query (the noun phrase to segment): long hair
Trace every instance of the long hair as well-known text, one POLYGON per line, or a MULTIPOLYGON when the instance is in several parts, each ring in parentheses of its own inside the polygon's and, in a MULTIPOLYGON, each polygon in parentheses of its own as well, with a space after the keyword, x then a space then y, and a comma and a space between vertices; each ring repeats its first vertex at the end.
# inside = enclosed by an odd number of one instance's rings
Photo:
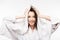
MULTIPOLYGON (((35 21, 36 19, 34 26, 37 30, 37 18, 38 16, 36 10, 33 10, 35 9, 31 6, 30 10, 29 9, 29 13, 31 11, 34 12, 35 16, 35 21)), ((29 25, 28 23, 28 27, 29 29, 29 25)))

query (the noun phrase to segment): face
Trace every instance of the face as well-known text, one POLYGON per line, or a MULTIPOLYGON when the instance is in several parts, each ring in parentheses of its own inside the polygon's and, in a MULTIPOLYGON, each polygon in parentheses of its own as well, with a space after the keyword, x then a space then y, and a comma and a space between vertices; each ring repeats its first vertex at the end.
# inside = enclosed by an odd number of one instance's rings
POLYGON ((28 14, 28 23, 30 26, 34 26, 35 22, 36 21, 34 12, 30 11, 28 14))

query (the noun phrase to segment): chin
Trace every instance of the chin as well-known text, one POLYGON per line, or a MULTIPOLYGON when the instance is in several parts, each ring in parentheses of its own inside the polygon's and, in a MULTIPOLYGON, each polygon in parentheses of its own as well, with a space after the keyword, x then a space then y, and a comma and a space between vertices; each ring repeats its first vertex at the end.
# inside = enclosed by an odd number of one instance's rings
POLYGON ((34 25, 34 23, 30 23, 30 25, 34 25))

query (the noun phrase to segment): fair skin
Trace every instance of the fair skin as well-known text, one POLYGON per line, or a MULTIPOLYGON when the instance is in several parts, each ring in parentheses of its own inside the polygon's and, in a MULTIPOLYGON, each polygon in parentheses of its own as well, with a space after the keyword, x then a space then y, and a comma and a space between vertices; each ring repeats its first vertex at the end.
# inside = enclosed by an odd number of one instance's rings
MULTIPOLYGON (((28 14, 28 23, 31 25, 29 25, 32 30, 33 31, 35 27, 34 25, 36 20, 35 17, 35 16, 34 12, 30 11, 28 14)), ((22 18, 26 18, 24 17, 17 17, 17 19, 22 18)))
MULTIPOLYGON (((34 18, 34 12, 32 12, 31 11, 29 12, 29 8, 25 10, 25 12, 24 13, 25 15, 24 16, 16 16, 16 19, 24 18, 29 15, 30 17, 28 19, 29 20, 29 24, 30 24, 31 29, 33 30, 35 27, 34 28, 35 18, 34 18), (28 14, 28 12, 30 13, 28 14), (28 15, 27 15, 28 14, 28 15)), ((48 21, 51 21, 51 17, 49 16, 41 14, 35 7, 32 6, 34 10, 35 10, 39 18, 42 18, 48 20, 48 21)), ((52 26, 53 27, 52 30, 54 30, 55 31, 58 27, 55 23, 54 26, 52 26)), ((57 24, 60 24, 60 23, 57 23, 57 24)), ((53 32, 52 32, 53 33, 53 32)))
MULTIPOLYGON (((50 16, 45 15, 41 15, 38 17, 42 18, 47 19, 45 20, 51 21, 50 16)), ((16 19, 25 18, 25 16, 16 16, 16 19)))
MULTIPOLYGON (((24 13, 26 14, 23 16, 16 16, 16 19, 25 18, 27 15, 28 17, 28 23, 29 23, 32 30, 35 28, 34 25, 35 21, 36 21, 34 17, 35 16, 34 13, 35 12, 29 11, 27 8, 24 13), (28 12, 29 12, 29 13, 28 14, 28 12)), ((50 21, 50 17, 48 16, 39 14, 39 13, 38 9, 37 11, 36 8, 33 9, 36 10, 38 16, 38 17, 46 19, 49 21, 50 21)))
POLYGON ((28 23, 29 23, 32 30, 34 29, 34 25, 36 20, 34 16, 35 16, 34 12, 30 11, 28 15, 28 23))
MULTIPOLYGON (((32 31, 34 30, 34 23, 35 23, 34 12, 29 12, 29 16, 31 17, 29 18, 29 23, 32 30, 32 31), (31 20, 32 20, 32 21, 31 20), (31 21, 31 22, 30 22, 31 21)), ((51 21, 50 17, 45 15, 41 15, 38 17, 46 19, 46 20, 51 21)), ((52 33, 59 27, 55 23, 54 25, 56 25, 56 26, 52 26, 53 27, 52 30, 54 30, 52 33)), ((16 17, 16 19, 25 18, 25 16, 22 16, 22 17, 19 16, 16 17)), ((58 24, 60 24, 59 22, 58 24)))
MULTIPOLYGON (((49 21, 51 21, 50 16, 44 15, 39 12, 35 7, 32 7, 36 10, 38 17, 45 19, 49 21)), ((16 19, 25 18, 26 15, 27 17, 28 11, 29 13, 29 8, 25 10, 24 15, 24 16, 16 16, 16 19)))
MULTIPOLYGON (((35 21, 36 21, 34 16, 35 16, 34 12, 30 11, 28 14, 28 22, 30 25, 30 27, 32 30, 33 31, 35 27, 34 26, 35 21)), ((42 15, 38 17, 46 19, 50 21, 50 17, 48 16, 42 16, 42 15)), ((21 16, 17 17, 15 18, 17 19, 22 18, 26 18, 24 16, 20 17, 21 16)))

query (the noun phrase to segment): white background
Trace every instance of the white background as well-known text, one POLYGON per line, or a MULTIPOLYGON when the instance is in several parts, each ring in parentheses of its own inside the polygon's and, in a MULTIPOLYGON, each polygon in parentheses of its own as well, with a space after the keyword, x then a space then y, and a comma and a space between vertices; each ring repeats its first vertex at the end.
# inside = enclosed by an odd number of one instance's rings
MULTIPOLYGON (((0 0, 0 24, 1 26, 2 19, 5 17, 10 17, 14 18, 16 16, 23 16, 24 14, 25 9, 31 7, 29 6, 33 5, 39 10, 41 14, 48 15, 52 17, 56 17, 60 19, 60 14, 59 16, 60 12, 60 0, 0 0)), ((51 40, 60 40, 60 29, 58 28, 52 35, 51 40)))

